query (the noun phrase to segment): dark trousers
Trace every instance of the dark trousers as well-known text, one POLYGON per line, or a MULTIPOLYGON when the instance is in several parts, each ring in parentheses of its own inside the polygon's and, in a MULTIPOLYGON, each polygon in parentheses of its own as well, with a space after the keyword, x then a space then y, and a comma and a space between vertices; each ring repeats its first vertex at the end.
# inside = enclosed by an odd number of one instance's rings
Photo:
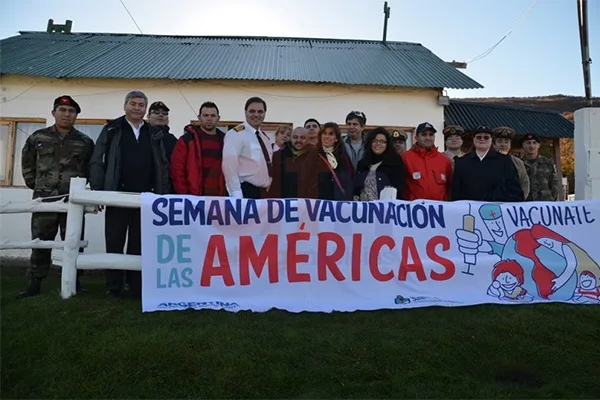
POLYGON ((244 198, 255 199, 259 199, 263 198, 263 188, 258 187, 251 184, 247 182, 242 182, 241 185, 242 193, 244 198))
MULTIPOLYGON (((107 207, 105 218, 105 231, 106 253, 122 254, 127 240, 127 245, 126 254, 131 255, 141 255, 141 210, 132 208, 107 207)), ((122 289, 124 278, 130 284, 131 290, 134 295, 141 295, 141 271, 106 270, 106 282, 107 290, 114 293, 119 293, 122 289)))
MULTIPOLYGON (((67 213, 32 213, 31 222, 31 234, 32 240, 39 239, 45 241, 51 241, 55 240, 57 234, 60 230, 61 241, 65 241, 67 213)), ((38 278, 43 279, 47 277, 52 262, 51 257, 52 249, 32 249, 30 260, 30 266, 29 273, 32 278, 38 278)), ((84 240, 85 223, 85 219, 82 228, 81 240, 84 240)), ((78 270, 78 279, 84 271, 78 270)), ((79 252, 82 253, 84 249, 80 247, 79 252)))

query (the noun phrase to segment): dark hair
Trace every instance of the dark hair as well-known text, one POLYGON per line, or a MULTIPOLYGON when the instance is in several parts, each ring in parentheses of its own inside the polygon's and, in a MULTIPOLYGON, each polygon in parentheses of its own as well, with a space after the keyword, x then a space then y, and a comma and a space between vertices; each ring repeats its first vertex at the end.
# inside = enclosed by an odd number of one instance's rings
POLYGON ((252 97, 248 99, 245 104, 244 110, 247 111, 250 104, 255 103, 262 103, 264 107, 264 111, 266 112, 267 110, 267 106, 266 102, 262 99, 258 97, 252 97))
POLYGON ((350 120, 354 119, 358 119, 362 127, 366 125, 366 116, 363 112, 359 111, 351 111, 346 117, 345 121, 346 123, 350 120))
POLYGON ((216 104, 212 102, 208 101, 206 102, 204 102, 200 107, 199 112, 199 116, 201 115, 203 107, 204 108, 215 108, 217 111, 218 116, 219 114, 219 110, 216 104))
POLYGON ((333 153, 338 163, 338 167, 341 169, 348 169, 347 156, 344 143, 341 136, 341 131, 338 124, 333 122, 327 122, 321 126, 318 135, 318 145, 320 150, 322 151, 322 147, 321 138, 324 131, 328 128, 333 130, 337 139, 336 144, 335 142, 333 153))
POLYGON ((391 140, 391 136, 385 128, 381 127, 377 127, 376 129, 370 130, 366 137, 365 144, 364 142, 365 151, 363 155, 363 160, 368 164, 366 165, 371 165, 382 160, 395 155, 392 144, 391 140), (375 155, 372 150, 371 145, 373 141, 377 135, 383 135, 386 139, 387 142, 385 151, 379 156, 375 155))
POLYGON ((320 129, 321 125, 317 120, 313 118, 310 118, 306 120, 303 125, 305 127, 307 123, 311 122, 315 122, 319 127, 320 129))

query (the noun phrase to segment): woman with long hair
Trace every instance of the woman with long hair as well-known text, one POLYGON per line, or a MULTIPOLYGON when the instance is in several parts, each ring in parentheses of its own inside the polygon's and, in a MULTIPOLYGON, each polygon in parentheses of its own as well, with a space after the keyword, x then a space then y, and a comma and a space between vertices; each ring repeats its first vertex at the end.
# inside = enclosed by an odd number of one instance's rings
POLYGON ((397 191, 396 198, 401 200, 405 178, 404 166, 401 158, 395 152, 391 140, 390 134, 382 127, 378 127, 368 133, 365 143, 365 149, 362 159, 358 162, 356 177, 354 183, 354 200, 359 201, 373 201, 379 199, 381 191, 387 186, 394 187, 397 191))
POLYGON ((352 200, 352 184, 354 173, 351 163, 346 153, 339 126, 336 123, 330 122, 323 124, 318 134, 318 142, 315 154, 316 159, 314 167, 316 174, 316 198, 328 200, 352 200))

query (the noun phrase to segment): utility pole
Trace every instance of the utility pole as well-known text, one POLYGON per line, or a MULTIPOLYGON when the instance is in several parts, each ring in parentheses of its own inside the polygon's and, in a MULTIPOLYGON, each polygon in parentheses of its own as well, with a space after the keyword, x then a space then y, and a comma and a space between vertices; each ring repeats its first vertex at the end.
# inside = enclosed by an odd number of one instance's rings
POLYGON ((385 45, 387 37, 387 32, 388 20, 390 16, 390 7, 388 7, 388 3, 389 2, 385 1, 383 10, 384 14, 384 19, 383 38, 383 42, 385 45))
POLYGON ((592 94, 590 65, 592 61, 589 56, 588 24, 587 11, 587 0, 577 0, 579 33, 580 41, 583 72, 585 92, 588 107, 593 107, 592 94))

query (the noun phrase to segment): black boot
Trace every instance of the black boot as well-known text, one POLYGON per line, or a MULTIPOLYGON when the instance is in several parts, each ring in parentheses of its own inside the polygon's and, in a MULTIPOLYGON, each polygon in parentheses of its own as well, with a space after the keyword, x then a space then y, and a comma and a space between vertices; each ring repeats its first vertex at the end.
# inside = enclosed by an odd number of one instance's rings
POLYGON ((25 290, 17 294, 16 298, 21 299, 33 296, 40 294, 41 289, 41 285, 42 279, 40 278, 31 278, 27 287, 25 290))

